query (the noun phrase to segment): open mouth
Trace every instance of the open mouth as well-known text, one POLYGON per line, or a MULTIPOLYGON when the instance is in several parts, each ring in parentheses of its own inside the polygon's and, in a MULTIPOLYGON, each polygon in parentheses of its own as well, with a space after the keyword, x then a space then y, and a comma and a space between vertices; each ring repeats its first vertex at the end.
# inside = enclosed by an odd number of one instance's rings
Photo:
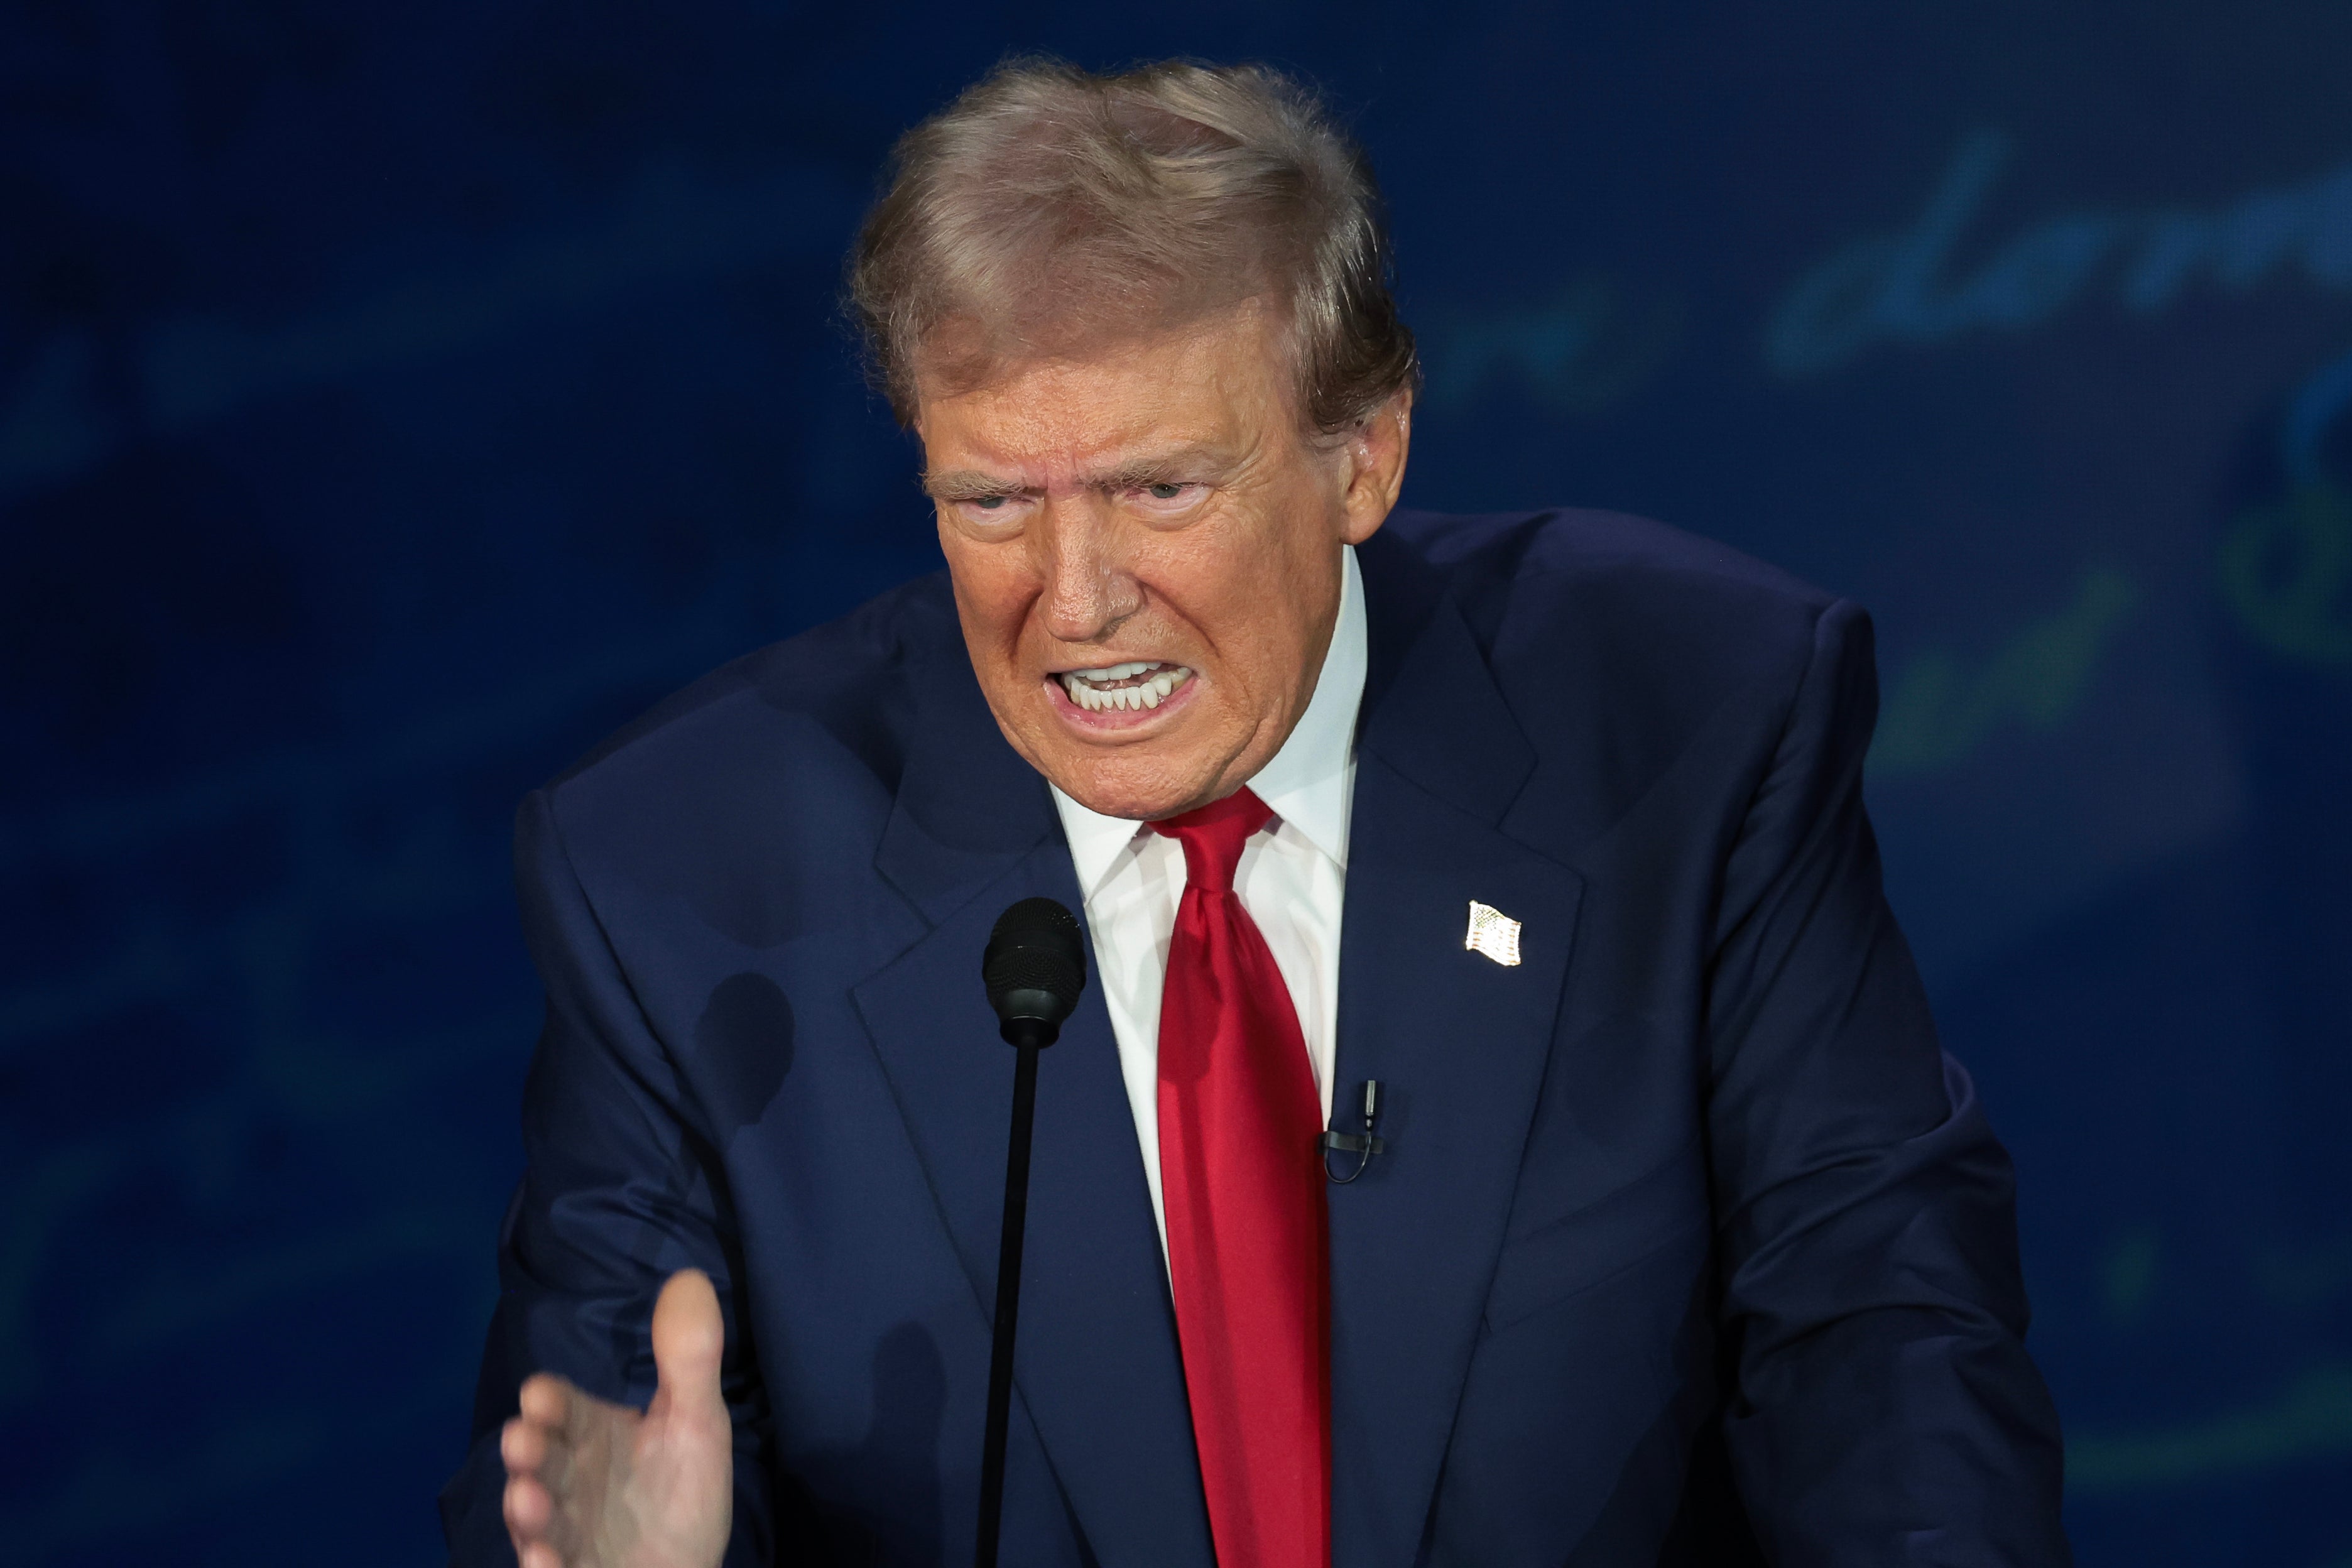
POLYGON ((1130 661, 1102 668, 1059 672, 1055 677, 1075 706, 1094 712, 1155 709, 1192 678, 1194 672, 1187 667, 1160 661, 1130 661))

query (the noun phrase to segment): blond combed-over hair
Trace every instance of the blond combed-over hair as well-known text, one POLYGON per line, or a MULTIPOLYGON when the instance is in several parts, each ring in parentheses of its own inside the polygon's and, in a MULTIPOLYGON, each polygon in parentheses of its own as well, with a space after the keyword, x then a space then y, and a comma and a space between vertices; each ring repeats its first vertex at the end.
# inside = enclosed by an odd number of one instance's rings
POLYGON ((913 424, 918 366, 931 384, 969 387, 1011 361, 1078 353, 1120 336, 1173 329, 1249 300, 1271 310, 1291 356, 1299 415, 1313 433, 1350 429, 1420 379, 1415 346, 1389 291, 1390 254, 1376 184, 1361 153, 1309 91, 1271 68, 1168 61, 1098 75, 1051 58, 1010 59, 899 140, 886 188, 866 219, 851 260, 847 290, 876 380, 902 423, 913 424))

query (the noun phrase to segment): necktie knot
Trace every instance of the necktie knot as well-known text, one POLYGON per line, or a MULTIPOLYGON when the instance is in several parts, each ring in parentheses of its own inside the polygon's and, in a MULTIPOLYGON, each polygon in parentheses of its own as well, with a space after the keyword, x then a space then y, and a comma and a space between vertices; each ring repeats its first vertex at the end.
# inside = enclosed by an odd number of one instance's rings
POLYGON ((1250 837, 1272 819, 1274 813, 1246 786, 1222 800, 1187 813, 1151 823, 1152 830, 1178 840, 1185 856, 1188 886, 1208 893, 1231 892, 1240 853, 1250 837))

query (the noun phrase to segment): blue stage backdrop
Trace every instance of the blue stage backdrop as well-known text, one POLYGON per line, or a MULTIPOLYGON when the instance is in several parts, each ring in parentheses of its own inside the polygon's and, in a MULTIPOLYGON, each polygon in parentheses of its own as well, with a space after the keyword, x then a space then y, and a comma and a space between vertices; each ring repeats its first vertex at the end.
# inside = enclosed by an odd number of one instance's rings
POLYGON ((721 4, 17 0, 0 24, 0 1560, 37 1565, 436 1563, 433 1492, 461 1455, 539 998, 512 915, 506 855, 516 798, 665 689, 937 563, 910 447, 862 385, 835 307, 842 253, 893 136, 1011 49, 1106 65, 1171 53, 1270 60, 1320 82, 1368 142, 1391 198, 1405 303, 1430 367, 1407 500, 1454 510, 1576 502, 1650 513, 1775 561, 1874 609, 1886 693, 1870 784, 1893 886, 1947 1029, 2018 1158, 2036 1348, 2067 1421, 2071 1529, 2091 1568, 2352 1565, 2352 10, 2328 1, 1942 5, 1202 1, 1188 6, 721 4))

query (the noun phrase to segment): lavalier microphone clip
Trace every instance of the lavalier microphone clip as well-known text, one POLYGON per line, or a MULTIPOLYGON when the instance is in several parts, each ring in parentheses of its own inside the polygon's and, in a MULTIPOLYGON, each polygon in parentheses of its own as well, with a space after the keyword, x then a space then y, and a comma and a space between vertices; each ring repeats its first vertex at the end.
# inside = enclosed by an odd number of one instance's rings
POLYGON ((1327 1178, 1336 1184, 1350 1184, 1361 1175, 1372 1157, 1384 1152, 1385 1141, 1375 1134, 1382 1086, 1379 1080, 1366 1080, 1362 1086, 1361 1106, 1364 1130, 1360 1134, 1326 1131, 1319 1135, 1318 1142, 1327 1178), (1342 1176, 1333 1169, 1331 1155, 1336 1151, 1343 1156, 1355 1155, 1354 1167, 1342 1176))

